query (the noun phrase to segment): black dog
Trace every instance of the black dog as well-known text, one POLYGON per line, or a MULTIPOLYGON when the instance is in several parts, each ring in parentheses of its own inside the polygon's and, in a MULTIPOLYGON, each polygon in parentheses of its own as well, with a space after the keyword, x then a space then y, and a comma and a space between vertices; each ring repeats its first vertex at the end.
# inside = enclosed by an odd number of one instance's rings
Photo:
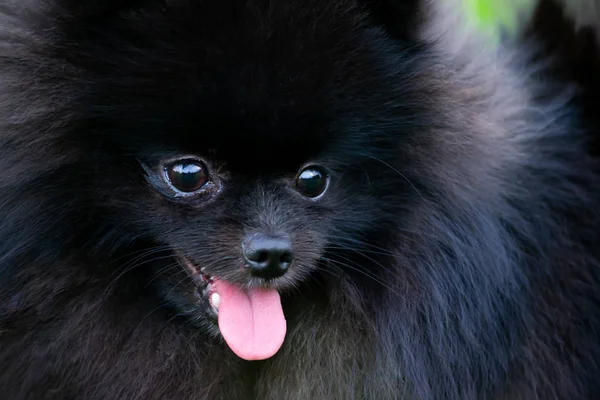
MULTIPOLYGON (((0 11, 0 399, 144 399, 433 399, 592 399, 600 393, 600 177, 594 144, 598 121, 592 101, 598 74, 577 48, 565 55, 556 41, 537 42, 543 23, 496 48, 471 31, 453 5, 397 0, 248 0, 244 1, 156 0, 87 1, 83 0, 3 0, 0 11)), ((575 43, 595 43, 592 36, 581 39, 570 26, 575 43)))

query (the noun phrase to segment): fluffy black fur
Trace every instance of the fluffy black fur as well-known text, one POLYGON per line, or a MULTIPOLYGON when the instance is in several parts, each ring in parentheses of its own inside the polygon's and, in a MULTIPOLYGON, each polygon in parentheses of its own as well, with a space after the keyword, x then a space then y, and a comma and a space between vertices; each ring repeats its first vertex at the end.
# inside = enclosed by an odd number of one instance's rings
POLYGON ((0 4, 0 398, 9 400, 40 399, 233 399, 511 399, 592 399, 600 393, 600 178, 593 145, 598 122, 590 88, 598 87, 592 64, 579 53, 549 59, 557 45, 538 46, 543 23, 497 51, 480 44, 453 13, 432 2, 367 0, 134 1, 2 0, 0 4), (183 254, 215 276, 243 285, 257 285, 240 266, 240 243, 245 233, 280 230, 293 236, 297 259, 287 276, 266 284, 279 288, 288 324, 286 342, 274 357, 257 363, 240 360, 222 341, 178 255, 183 254), (188 153, 202 157, 223 190, 208 199, 175 199, 157 174, 164 159, 188 153), (330 188, 316 202, 300 197, 289 185, 305 163, 321 164, 331 172, 330 188), (579 65, 590 67, 575 79, 564 71, 579 65), (528 54, 544 54, 533 64, 528 54))

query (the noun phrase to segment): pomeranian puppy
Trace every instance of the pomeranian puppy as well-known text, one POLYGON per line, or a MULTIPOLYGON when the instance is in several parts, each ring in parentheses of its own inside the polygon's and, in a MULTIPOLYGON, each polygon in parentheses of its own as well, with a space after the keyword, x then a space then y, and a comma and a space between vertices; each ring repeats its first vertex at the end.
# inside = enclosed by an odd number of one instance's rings
POLYGON ((544 38, 542 13, 518 37, 495 46, 471 29, 455 2, 403 0, 261 0, 231 1, 173 0, 1 0, 0 11, 0 398, 8 400, 292 399, 453 400, 580 400, 597 398, 600 388, 600 181, 597 153, 598 121, 592 100, 598 86, 597 44, 593 34, 579 35, 579 25, 564 25, 569 46, 544 38))

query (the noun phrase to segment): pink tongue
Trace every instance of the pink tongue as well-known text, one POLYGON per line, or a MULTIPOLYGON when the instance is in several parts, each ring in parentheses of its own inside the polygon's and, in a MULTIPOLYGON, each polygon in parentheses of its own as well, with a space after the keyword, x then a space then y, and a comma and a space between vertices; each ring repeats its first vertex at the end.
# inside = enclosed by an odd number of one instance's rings
POLYGON ((242 359, 249 360, 262 360, 273 356, 279 349, 283 343, 286 332, 286 323, 279 295, 276 290, 264 290, 260 289, 244 290, 223 281, 215 280, 213 284, 214 289, 220 296, 220 304, 218 312, 218 323, 221 333, 231 350, 242 359))

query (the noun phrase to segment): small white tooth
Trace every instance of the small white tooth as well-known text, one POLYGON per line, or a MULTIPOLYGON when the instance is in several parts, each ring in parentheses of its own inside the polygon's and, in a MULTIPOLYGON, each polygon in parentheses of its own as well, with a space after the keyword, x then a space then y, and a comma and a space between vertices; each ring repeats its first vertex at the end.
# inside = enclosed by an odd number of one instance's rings
POLYGON ((211 304, 217 309, 219 308, 220 304, 220 295, 217 293, 213 293, 211 296, 211 304))

